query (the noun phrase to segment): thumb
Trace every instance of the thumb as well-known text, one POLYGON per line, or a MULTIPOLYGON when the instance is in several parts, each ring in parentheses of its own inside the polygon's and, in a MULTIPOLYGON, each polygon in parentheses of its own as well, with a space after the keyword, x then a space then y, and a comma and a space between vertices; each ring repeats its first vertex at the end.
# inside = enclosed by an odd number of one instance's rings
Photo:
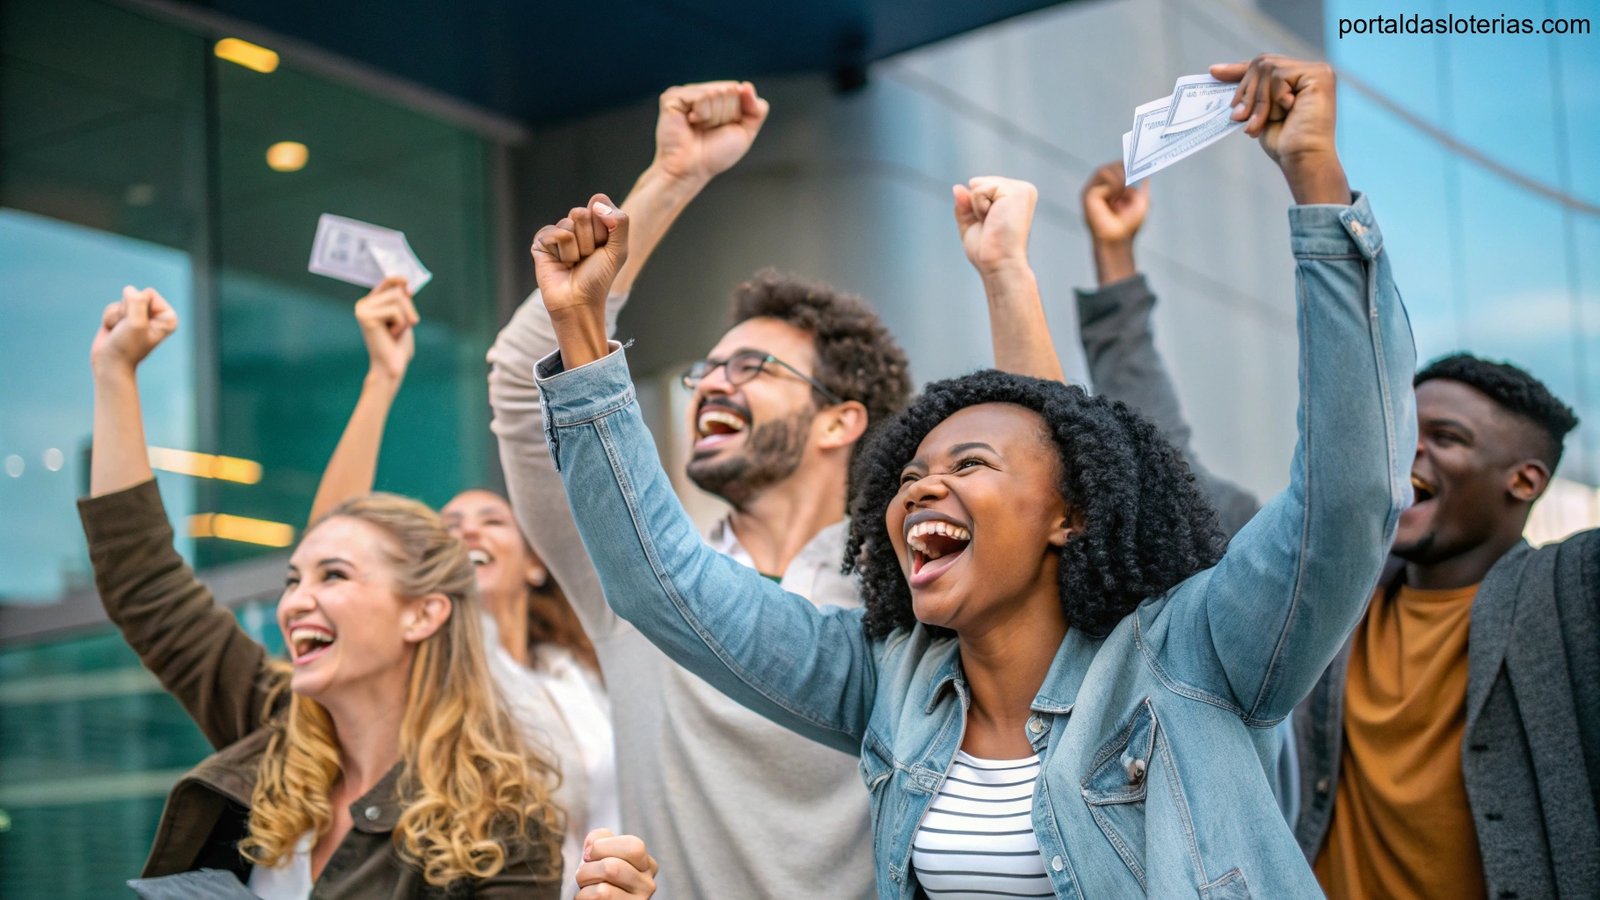
POLYGON ((585 838, 582 851, 582 859, 585 861, 591 861, 591 852, 593 844, 597 841, 608 837, 612 837, 613 833, 608 829, 602 828, 598 828, 590 831, 585 838))
POLYGON ((591 203, 590 209, 606 227, 609 233, 604 250, 608 256, 618 268, 626 261, 628 250, 629 218, 625 212, 611 203, 610 198, 604 195, 598 195, 591 203))
POLYGON ((964 234, 971 227, 978 224, 979 220, 974 209, 972 194, 966 186, 958 184, 952 186, 955 204, 954 211, 959 231, 964 234))
POLYGON ((125 288, 124 295, 124 302, 126 310, 126 317, 132 327, 142 329, 148 326, 151 300, 151 293, 148 289, 139 291, 135 291, 125 288))

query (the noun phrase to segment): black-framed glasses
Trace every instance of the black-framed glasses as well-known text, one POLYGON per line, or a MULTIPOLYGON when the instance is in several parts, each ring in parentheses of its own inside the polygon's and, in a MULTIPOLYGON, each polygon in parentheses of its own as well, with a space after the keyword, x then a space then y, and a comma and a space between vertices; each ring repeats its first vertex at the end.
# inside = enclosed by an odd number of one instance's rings
POLYGON ((692 390, 706 377, 719 367, 724 368, 726 378, 730 385, 737 386, 749 382, 764 371, 769 364, 781 367, 807 383, 832 403, 839 403, 843 400, 815 379, 769 353, 755 350, 737 352, 723 361, 704 359, 694 362, 681 374, 681 383, 685 389, 692 390))

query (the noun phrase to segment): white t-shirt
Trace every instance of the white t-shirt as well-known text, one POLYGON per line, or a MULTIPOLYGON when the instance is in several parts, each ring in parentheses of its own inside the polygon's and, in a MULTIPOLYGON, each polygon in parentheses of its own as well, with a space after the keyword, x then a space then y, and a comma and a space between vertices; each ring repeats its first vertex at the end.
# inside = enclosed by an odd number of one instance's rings
POLYGON ((1040 769, 1037 755, 1015 760, 984 760, 958 751, 943 785, 918 830, 913 843, 912 863, 917 880, 930 900, 992 900, 996 897, 1054 898, 1031 820, 1035 783, 1040 769))
POLYGON ((247 886, 249 890, 263 900, 307 900, 312 892, 311 855, 313 834, 308 831, 298 842, 283 866, 275 868, 258 865, 253 866, 247 886))

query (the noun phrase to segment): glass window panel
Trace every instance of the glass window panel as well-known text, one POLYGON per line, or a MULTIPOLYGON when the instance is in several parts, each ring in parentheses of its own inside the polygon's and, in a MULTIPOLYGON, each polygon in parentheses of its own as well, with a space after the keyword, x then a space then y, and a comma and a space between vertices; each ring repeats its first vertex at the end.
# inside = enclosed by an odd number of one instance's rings
MULTIPOLYGON (((320 476, 359 392, 367 357, 351 311, 365 290, 306 271, 317 218, 325 211, 401 230, 435 278, 416 298, 419 313, 418 350, 386 430, 378 486, 441 505, 455 489, 492 481, 483 356, 493 335, 494 317, 487 189, 488 144, 482 139, 392 103, 323 81, 286 63, 270 76, 218 62, 220 207, 217 344, 221 387, 218 442, 222 452, 260 460, 265 473, 260 485, 211 484, 214 510, 303 526, 320 476), (266 165, 267 147, 290 139, 308 147, 308 162, 299 172, 276 172, 266 165)), ((269 551, 252 545, 211 542, 200 550, 207 565, 269 551)))

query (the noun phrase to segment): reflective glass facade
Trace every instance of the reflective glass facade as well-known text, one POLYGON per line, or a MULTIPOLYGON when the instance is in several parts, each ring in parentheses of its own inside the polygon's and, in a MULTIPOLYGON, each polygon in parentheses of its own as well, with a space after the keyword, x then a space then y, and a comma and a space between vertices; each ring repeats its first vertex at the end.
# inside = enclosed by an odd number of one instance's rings
POLYGON ((351 310, 362 289, 305 271, 318 215, 326 211, 402 230, 436 278, 419 296, 418 350, 387 430, 377 486, 440 504, 461 486, 497 483, 485 395, 483 354, 496 322, 491 170, 498 144, 392 97, 353 87, 287 57, 267 73, 218 58, 219 33, 95 0, 0 1, 0 308, 6 323, 0 330, 0 627, 25 618, 37 638, 22 638, 9 626, 0 647, 0 897, 121 896, 140 867, 169 785, 208 751, 199 733, 106 624, 50 635, 36 628, 56 610, 95 601, 74 500, 86 492, 91 411, 88 347, 102 309, 128 284, 157 287, 179 310, 181 329, 139 371, 151 446, 247 460, 243 481, 158 473, 183 553, 199 568, 240 589, 230 596, 254 634, 275 643, 270 585, 284 549, 197 535, 195 516, 222 513, 302 528, 321 472, 361 386, 367 359, 351 310), (307 160, 297 171, 275 171, 267 149, 280 141, 304 144, 307 160))
POLYGON ((1600 485, 1600 96, 1593 88, 1600 75, 1600 7, 1585 0, 1560 0, 1511 6, 1477 0, 1432 0, 1411 4, 1403 12, 1430 16, 1530 17, 1537 28, 1547 19, 1587 19, 1590 34, 1339 35, 1339 20, 1396 14, 1392 5, 1362 0, 1325 0, 1327 56, 1347 75, 1340 94, 1340 144, 1354 183, 1369 192, 1391 248, 1423 361, 1459 349, 1525 366, 1578 411, 1583 422, 1567 443, 1560 476, 1590 486, 1600 485))

